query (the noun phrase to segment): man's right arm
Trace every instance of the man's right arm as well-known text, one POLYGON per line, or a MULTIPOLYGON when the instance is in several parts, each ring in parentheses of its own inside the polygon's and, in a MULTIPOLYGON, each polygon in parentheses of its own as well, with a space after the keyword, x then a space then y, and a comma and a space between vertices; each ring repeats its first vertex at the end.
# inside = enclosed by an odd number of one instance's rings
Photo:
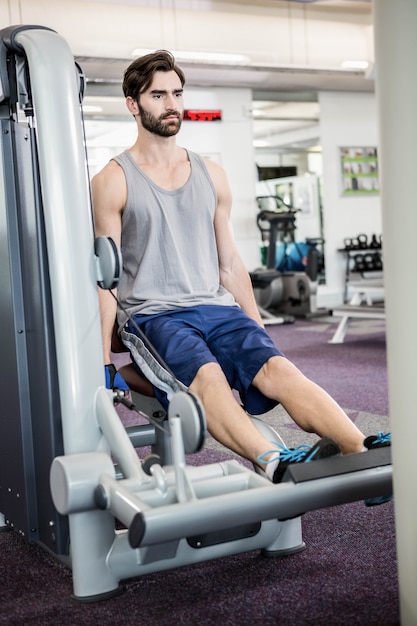
MULTIPOLYGON (((92 179, 91 184, 95 224, 95 232, 97 236, 110 236, 120 249, 121 239, 121 219, 126 200, 126 183, 123 170, 115 161, 111 161, 92 179)), ((115 300, 109 291, 99 289, 99 300, 102 334, 104 364, 111 364, 111 338, 116 317, 117 305, 115 300)))

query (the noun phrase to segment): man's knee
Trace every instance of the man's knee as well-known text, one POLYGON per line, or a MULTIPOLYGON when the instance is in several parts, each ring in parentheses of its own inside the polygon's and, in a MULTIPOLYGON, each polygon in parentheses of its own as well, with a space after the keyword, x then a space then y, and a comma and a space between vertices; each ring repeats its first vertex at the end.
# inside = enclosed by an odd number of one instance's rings
POLYGON ((203 365, 199 368, 195 377, 189 387, 190 390, 200 395, 205 392, 207 388, 215 386, 218 387, 229 386, 226 378, 218 363, 210 362, 203 365))
POLYGON ((275 393, 278 388, 286 386, 303 375, 295 365, 284 356, 273 356, 265 363, 253 379, 253 385, 262 391, 265 395, 269 395, 272 387, 275 393))

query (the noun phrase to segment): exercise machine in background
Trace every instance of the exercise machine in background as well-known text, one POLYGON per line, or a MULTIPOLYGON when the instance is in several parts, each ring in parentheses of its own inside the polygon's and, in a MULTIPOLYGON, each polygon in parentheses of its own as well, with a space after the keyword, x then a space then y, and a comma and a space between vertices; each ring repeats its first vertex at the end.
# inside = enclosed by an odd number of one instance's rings
POLYGON ((249 272, 259 310, 266 324, 271 323, 291 323, 295 317, 307 317, 328 314, 327 310, 317 308, 317 285, 324 272, 324 256, 321 248, 324 242, 322 238, 307 238, 305 242, 296 242, 296 215, 298 211, 289 205, 280 196, 257 196, 258 209, 257 222, 261 237, 261 247, 265 267, 249 272))

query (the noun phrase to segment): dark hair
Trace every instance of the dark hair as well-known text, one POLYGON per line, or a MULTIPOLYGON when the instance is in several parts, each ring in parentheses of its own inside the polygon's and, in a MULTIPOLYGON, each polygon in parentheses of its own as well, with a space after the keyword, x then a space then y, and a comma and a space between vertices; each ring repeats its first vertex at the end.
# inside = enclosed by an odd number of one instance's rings
POLYGON ((180 67, 176 64, 175 57, 168 50, 158 50, 138 58, 129 65, 124 74, 123 82, 122 86, 125 97, 131 96, 135 101, 139 98, 140 94, 147 90, 152 82, 155 72, 160 71, 164 72, 175 71, 180 79, 182 87, 185 82, 184 74, 180 67))

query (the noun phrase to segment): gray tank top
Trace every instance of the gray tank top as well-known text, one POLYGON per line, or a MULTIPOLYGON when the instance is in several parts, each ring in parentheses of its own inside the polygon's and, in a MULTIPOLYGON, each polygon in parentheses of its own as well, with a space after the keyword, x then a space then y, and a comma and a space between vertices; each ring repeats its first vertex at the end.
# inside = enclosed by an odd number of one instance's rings
MULTIPOLYGON (((123 168, 127 185, 127 200, 122 219, 121 251, 123 260, 123 269, 118 288, 119 299, 130 314, 151 314, 204 304, 237 305, 231 293, 220 285, 218 259, 213 221, 217 203, 216 191, 203 159, 195 153, 187 151, 191 166, 191 175, 183 187, 172 191, 161 188, 148 177, 137 165, 129 152, 125 151, 113 159, 123 168)), ((119 313, 118 320, 121 327, 126 321, 125 313, 119 313)))

